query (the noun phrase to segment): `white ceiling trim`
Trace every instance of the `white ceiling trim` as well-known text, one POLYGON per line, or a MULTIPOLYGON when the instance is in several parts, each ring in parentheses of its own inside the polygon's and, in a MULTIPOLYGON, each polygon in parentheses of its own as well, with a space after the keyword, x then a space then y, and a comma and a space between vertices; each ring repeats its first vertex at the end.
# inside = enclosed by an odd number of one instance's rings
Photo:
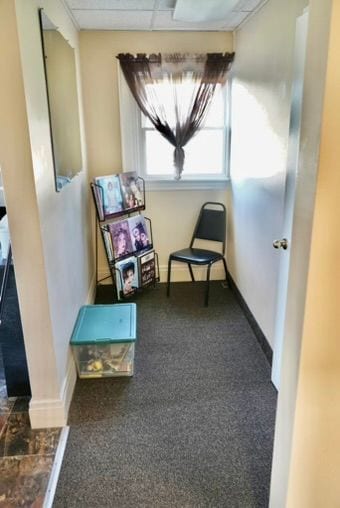
POLYGON ((65 9, 69 15, 72 22, 77 31, 80 31, 81 29, 81 28, 76 19, 67 1, 68 0, 61 0, 61 2, 65 8, 65 9))

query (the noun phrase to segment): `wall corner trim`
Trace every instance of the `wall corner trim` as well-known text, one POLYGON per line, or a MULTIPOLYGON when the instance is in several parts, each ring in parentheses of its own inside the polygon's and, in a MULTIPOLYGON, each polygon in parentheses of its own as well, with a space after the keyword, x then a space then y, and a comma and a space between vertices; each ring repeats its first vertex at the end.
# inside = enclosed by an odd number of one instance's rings
POLYGON ((68 413, 77 377, 75 365, 71 356, 70 356, 66 375, 63 381, 60 393, 60 397, 56 399, 36 399, 32 398, 29 405, 29 415, 32 429, 56 427, 63 427, 67 425, 68 413))
POLYGON ((96 273, 94 272, 91 279, 87 295, 85 304, 88 305, 90 305, 94 303, 96 294, 96 288, 97 284, 96 277, 96 273))

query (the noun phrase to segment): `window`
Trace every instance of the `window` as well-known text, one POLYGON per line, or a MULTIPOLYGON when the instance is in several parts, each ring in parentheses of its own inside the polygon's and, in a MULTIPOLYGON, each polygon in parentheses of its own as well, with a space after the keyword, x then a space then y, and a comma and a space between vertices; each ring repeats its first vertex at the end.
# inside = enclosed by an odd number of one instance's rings
MULTIPOLYGON (((149 120, 142 114, 129 89, 121 72, 120 74, 120 101, 123 165, 123 171, 135 170, 148 181, 148 187, 153 189, 152 182, 158 182, 157 188, 167 188, 171 187, 178 188, 199 187, 218 186, 228 178, 229 146, 229 88, 228 84, 224 87, 218 84, 206 119, 203 126, 189 142, 184 146, 185 156, 184 171, 180 182, 174 181, 173 152, 174 148, 153 126, 149 120)), ((159 92, 166 107, 168 89, 165 85, 159 92)), ((186 93, 184 83, 183 88, 184 97, 186 93)))

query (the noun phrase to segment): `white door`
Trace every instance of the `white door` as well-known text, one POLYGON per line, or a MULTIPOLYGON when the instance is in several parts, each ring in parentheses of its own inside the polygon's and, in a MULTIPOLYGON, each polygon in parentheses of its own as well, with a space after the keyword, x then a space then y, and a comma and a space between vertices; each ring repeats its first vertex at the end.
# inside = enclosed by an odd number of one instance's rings
POLYGON ((286 306, 288 295, 288 277, 290 265, 290 243, 291 239, 295 201, 295 194, 298 164, 302 110, 304 73, 308 25, 308 10, 296 20, 295 50, 294 59, 292 94, 290 119, 286 182, 285 187, 284 210, 284 222, 282 232, 278 232, 278 239, 273 243, 273 247, 278 249, 277 255, 280 256, 279 279, 278 288, 276 318, 273 356, 272 377, 272 381, 276 388, 279 389, 285 324, 286 306))

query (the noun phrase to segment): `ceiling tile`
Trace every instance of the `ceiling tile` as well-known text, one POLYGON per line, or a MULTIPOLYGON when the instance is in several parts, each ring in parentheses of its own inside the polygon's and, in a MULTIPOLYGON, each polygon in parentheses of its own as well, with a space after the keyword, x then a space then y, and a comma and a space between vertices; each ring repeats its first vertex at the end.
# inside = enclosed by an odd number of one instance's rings
POLYGON ((267 0, 239 0, 235 7, 228 17, 217 21, 200 23, 191 23, 173 20, 173 9, 177 0, 64 0, 71 10, 75 19, 78 23, 81 29, 110 30, 180 30, 195 31, 232 30, 238 27, 243 20, 255 9, 266 3, 267 0))
POLYGON ((243 12, 233 12, 228 15, 228 19, 223 23, 223 30, 229 31, 235 29, 248 17, 250 13, 245 11, 243 12))
POLYGON ((153 27, 151 27, 155 30, 176 30, 197 31, 222 30, 225 23, 221 21, 205 23, 189 23, 181 21, 174 21, 172 17, 172 11, 160 11, 155 14, 154 18, 153 27))
POLYGON ((65 0, 67 5, 72 9, 76 9, 105 10, 154 10, 155 0, 65 0))
POLYGON ((73 13, 76 20, 79 25, 80 29, 107 30, 150 30, 152 15, 152 11, 139 11, 137 16, 134 11, 103 11, 75 10, 73 13))
POLYGON ((237 5, 233 8, 233 11, 245 11, 250 12, 256 9, 260 4, 264 3, 265 0, 240 0, 237 5))

